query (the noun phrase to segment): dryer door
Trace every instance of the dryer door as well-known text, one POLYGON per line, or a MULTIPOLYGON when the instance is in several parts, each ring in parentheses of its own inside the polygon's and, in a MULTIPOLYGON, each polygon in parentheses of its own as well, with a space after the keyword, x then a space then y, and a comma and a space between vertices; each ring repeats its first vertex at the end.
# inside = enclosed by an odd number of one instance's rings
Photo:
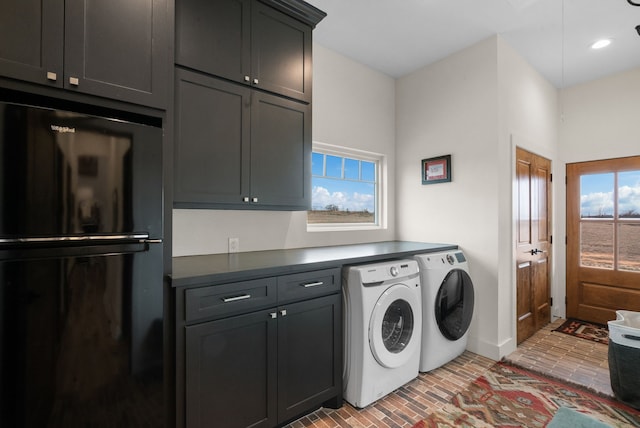
POLYGON ((371 351, 378 363, 387 368, 396 368, 406 364, 416 351, 419 345, 421 320, 420 299, 409 286, 402 284, 395 284, 387 289, 380 297, 376 303, 369 324, 369 342, 371 351))
POLYGON ((461 269, 452 269, 445 277, 438 291, 435 302, 435 315, 438 327, 443 335, 448 339, 453 341, 461 338, 467 331, 470 324, 473 313, 474 301, 474 293, 473 284, 470 277, 467 272, 461 269))

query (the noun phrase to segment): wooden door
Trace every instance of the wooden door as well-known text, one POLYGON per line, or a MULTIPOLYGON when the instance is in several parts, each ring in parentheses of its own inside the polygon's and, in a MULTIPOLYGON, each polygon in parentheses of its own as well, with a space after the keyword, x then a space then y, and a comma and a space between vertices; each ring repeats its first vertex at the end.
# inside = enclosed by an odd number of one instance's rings
POLYGON ((550 233, 551 205, 551 161, 541 157, 520 148, 516 148, 516 175, 517 197, 516 240, 517 324, 517 344, 521 343, 550 322, 551 297, 550 292, 550 267, 551 237, 550 233))
POLYGON ((640 311, 640 201, 635 195, 640 194, 640 156, 567 164, 567 317, 603 324, 616 318, 615 311, 620 309, 640 311))

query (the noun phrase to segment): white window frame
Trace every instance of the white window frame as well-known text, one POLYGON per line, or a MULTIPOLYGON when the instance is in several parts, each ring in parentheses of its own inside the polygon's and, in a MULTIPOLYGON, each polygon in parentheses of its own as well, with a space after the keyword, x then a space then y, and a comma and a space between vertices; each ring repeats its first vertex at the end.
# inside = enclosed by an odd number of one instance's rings
POLYGON ((312 151, 328 155, 332 155, 367 161, 376 163, 376 203, 375 207, 376 213, 376 223, 315 223, 311 224, 307 223, 307 232, 314 232, 354 231, 386 229, 387 225, 387 188, 386 184, 387 168, 386 156, 382 154, 319 142, 313 140, 312 151))

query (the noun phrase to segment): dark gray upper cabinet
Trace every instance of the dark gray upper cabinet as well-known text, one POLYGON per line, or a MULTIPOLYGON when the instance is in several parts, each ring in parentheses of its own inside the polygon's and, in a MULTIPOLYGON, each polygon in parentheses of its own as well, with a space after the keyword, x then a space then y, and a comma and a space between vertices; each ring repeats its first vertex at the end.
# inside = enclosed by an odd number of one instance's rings
POLYGON ((64 22, 64 0, 3 0, 0 4, 0 74, 7 77, 62 87, 63 52, 64 22))
MULTIPOLYGON (((305 102, 311 102, 311 62, 312 26, 294 14, 295 18, 256 0, 176 0, 176 63, 183 66, 305 102)), ((291 2, 293 11, 297 5, 312 8, 303 2, 291 2)))
POLYGON ((251 10, 251 0, 176 0, 176 63, 197 70, 237 82, 244 82, 244 76, 250 76, 251 10))
POLYGON ((174 206, 184 208, 257 209, 273 210, 307 210, 310 200, 311 105, 252 90, 248 87, 179 68, 176 71, 175 111, 176 125, 174 206))
POLYGON ((288 210, 308 210, 310 203, 311 179, 311 106, 312 28, 325 16, 323 12, 301 0, 176 0, 175 138, 174 151, 174 208, 185 208, 288 210))
POLYGON ((311 102, 312 72, 312 32, 311 27, 261 3, 255 3, 252 9, 253 22, 251 40, 251 83, 256 87, 292 98, 307 102, 311 102))
POLYGON ((185 70, 176 69, 175 106, 175 124, 176 140, 174 161, 175 169, 174 204, 203 205, 219 203, 227 205, 241 204, 244 196, 249 197, 250 134, 250 109, 251 89, 246 87, 185 70))
POLYGON ((167 0, 112 0, 107 2, 98 0, 2 0, 0 19, 3 30, 0 40, 0 75, 93 95, 155 107, 166 108, 169 83, 167 79, 170 65, 168 11, 167 0))
POLYGON ((251 123, 251 176, 250 203, 262 206, 278 206, 284 209, 308 210, 310 206, 311 180, 311 106, 264 93, 254 92, 252 96, 251 123))

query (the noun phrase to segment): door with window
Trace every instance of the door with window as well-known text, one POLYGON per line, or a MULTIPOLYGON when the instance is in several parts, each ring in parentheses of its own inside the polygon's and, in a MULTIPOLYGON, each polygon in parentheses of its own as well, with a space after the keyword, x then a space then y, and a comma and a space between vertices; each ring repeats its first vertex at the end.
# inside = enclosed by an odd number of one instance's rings
POLYGON ((551 308, 550 275, 551 229, 550 225, 551 213, 551 161, 521 148, 516 148, 517 219, 516 217, 516 256, 517 344, 521 343, 550 322, 551 308))
POLYGON ((567 164, 567 316, 601 324, 616 318, 615 311, 620 309, 640 311, 640 156, 567 164))

